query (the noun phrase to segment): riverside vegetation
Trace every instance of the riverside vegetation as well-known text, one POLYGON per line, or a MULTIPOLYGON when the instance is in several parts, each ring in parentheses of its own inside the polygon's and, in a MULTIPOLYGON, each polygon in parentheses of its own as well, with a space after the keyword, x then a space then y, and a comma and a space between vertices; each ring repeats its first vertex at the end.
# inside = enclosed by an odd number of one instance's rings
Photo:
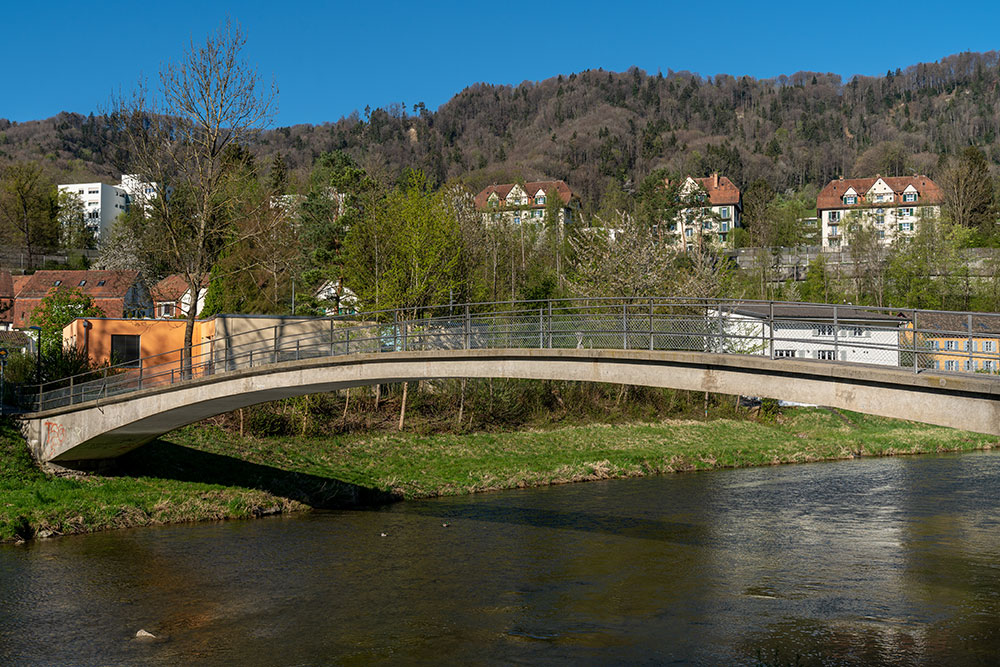
POLYGON ((71 477, 51 477, 33 462, 18 431, 10 421, 0 426, 0 541, 11 542, 37 537, 187 521, 245 518, 319 508, 330 509, 428 497, 654 474, 888 455, 990 449, 998 440, 991 436, 819 408, 778 409, 772 402, 750 411, 737 407, 734 398, 677 391, 597 385, 513 381, 469 382, 460 414, 452 394, 461 384, 450 380, 437 391, 412 392, 406 432, 395 431, 399 394, 387 391, 376 410, 371 390, 356 389, 353 396, 320 395, 259 406, 175 431, 121 458, 112 473, 71 477))

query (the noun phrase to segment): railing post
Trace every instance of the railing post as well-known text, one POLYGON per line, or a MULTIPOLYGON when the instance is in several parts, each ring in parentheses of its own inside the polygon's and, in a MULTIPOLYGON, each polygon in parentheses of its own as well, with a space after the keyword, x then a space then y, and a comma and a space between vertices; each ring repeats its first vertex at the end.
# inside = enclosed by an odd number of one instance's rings
POLYGON ((913 369, 915 374, 919 373, 918 356, 917 331, 917 311, 915 308, 912 313, 912 335, 913 357, 913 369))
POLYGON ((300 359, 300 340, 296 340, 296 352, 295 359, 298 360, 300 359))
POLYGON ((335 356, 335 334, 334 319, 331 318, 330 323, 330 356, 335 356))
POLYGON ((773 301, 769 301, 769 316, 768 320, 770 357, 773 361, 775 357, 774 342, 775 337, 774 330, 775 330, 774 323, 774 305, 773 301))
POLYGON ((249 359, 248 364, 251 369, 253 366, 253 354, 254 352, 252 348, 249 353, 249 359))
POLYGON ((471 349, 471 323, 470 308, 468 304, 464 308, 464 349, 471 349))
POLYGON ((278 363, 279 341, 278 326, 273 327, 273 354, 272 363, 278 363))
POLYGON ((408 333, 407 320, 403 319, 400 324, 401 332, 402 350, 407 352, 408 346, 408 342, 407 337, 408 333))
MULTIPOLYGON (((74 379, 72 375, 69 379, 70 399, 70 405, 74 405, 74 379)), ((0 397, 0 400, 2 400, 2 397, 0 397)))
POLYGON ((628 349, 628 344, 627 335, 628 331, 627 326, 627 302, 623 302, 622 307, 622 315, 623 337, 623 349, 626 350, 628 349))
POLYGON ((552 321, 552 303, 550 299, 547 304, 548 308, 548 348, 552 350, 553 344, 552 321))
POLYGON ((539 318, 539 349, 544 348, 544 309, 540 307, 538 316, 539 318))
MULTIPOLYGON (((399 348, 400 344, 399 327, 399 316, 398 310, 394 310, 393 313, 394 321, 393 328, 393 346, 392 348, 394 352, 399 348)), ((378 346, 381 348, 381 345, 378 346)))
POLYGON ((833 310, 833 321, 834 343, 834 361, 839 360, 839 325, 837 305, 834 303, 833 310))
POLYGON ((973 348, 974 344, 972 335, 973 333, 973 316, 970 312, 968 315, 968 339, 967 343, 968 359, 968 370, 971 372, 975 372, 975 366, 973 356, 973 348))
POLYGON ((141 359, 139 363, 138 382, 138 389, 140 390, 142 389, 143 371, 143 365, 141 359))
POLYGON ((347 328, 345 334, 345 354, 350 355, 350 328, 347 328))
POLYGON ((649 333, 649 349, 650 351, 654 350, 654 331, 653 326, 654 306, 653 299, 650 297, 648 307, 649 333))

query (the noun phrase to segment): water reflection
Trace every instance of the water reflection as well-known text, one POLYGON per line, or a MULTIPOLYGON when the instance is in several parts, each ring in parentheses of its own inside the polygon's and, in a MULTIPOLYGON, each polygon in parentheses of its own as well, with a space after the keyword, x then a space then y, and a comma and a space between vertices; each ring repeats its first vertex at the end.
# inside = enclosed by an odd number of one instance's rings
POLYGON ((1000 510, 992 500, 1000 472, 1000 455, 986 454, 888 459, 665 476, 391 505, 377 510, 323 512, 303 517, 128 531, 0 549, 0 664, 191 663, 300 664, 396 662, 513 663, 562 660, 766 664, 948 664, 988 661, 1000 648, 1000 510), (142 627, 171 640, 145 645, 130 639, 142 627))

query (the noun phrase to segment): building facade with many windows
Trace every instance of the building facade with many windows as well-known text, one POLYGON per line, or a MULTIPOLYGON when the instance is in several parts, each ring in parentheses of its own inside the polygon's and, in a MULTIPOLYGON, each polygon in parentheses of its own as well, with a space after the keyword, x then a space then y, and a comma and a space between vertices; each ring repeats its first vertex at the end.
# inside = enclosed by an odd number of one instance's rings
POLYGON ((559 210, 559 220, 560 226, 572 225, 579 214, 579 199, 564 181, 558 180, 494 185, 488 186, 477 194, 474 201, 476 209, 482 211, 485 224, 496 224, 502 222, 517 225, 531 223, 546 223, 550 205, 549 198, 557 193, 563 204, 559 210))
POLYGON ((742 209, 741 192, 727 177, 715 173, 708 177, 702 178, 687 177, 680 186, 679 195, 683 201, 692 203, 691 207, 683 209, 676 218, 667 222, 667 230, 673 242, 689 251, 707 245, 717 246, 730 244, 733 231, 739 226, 742 209))
POLYGON ((128 210, 128 193, 121 187, 98 182, 91 183, 62 184, 57 186, 59 191, 76 197, 81 203, 85 226, 94 234, 95 239, 107 238, 110 233, 110 228, 117 217, 128 210))
POLYGON ((903 177, 881 177, 833 180, 819 194, 817 200, 817 216, 821 224, 821 239, 823 249, 836 249, 848 245, 851 233, 858 225, 869 227, 879 241, 887 245, 897 238, 913 236, 922 218, 939 216, 943 193, 936 183, 923 174, 903 177))

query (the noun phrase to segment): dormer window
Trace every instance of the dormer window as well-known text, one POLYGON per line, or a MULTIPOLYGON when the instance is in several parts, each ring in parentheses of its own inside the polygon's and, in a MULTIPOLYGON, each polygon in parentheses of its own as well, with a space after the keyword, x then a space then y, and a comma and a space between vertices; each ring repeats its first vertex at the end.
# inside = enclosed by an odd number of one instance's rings
POLYGON ((540 196, 536 198, 536 200, 537 204, 542 205, 544 205, 546 200, 545 196, 540 196))
POLYGON ((857 200, 856 196, 852 195, 845 195, 844 198, 844 203, 847 205, 851 205, 856 204, 857 200))
POLYGON ((85 286, 87 281, 84 279, 79 281, 78 286, 81 287, 85 286))
POLYGON ((917 193, 905 193, 903 196, 903 202, 917 202, 917 193))
POLYGON ((54 282, 54 286, 59 286, 62 284, 62 280, 55 280, 54 282))
POLYGON ((106 284, 106 280, 99 280, 97 284, 98 287, 104 286, 106 284))

